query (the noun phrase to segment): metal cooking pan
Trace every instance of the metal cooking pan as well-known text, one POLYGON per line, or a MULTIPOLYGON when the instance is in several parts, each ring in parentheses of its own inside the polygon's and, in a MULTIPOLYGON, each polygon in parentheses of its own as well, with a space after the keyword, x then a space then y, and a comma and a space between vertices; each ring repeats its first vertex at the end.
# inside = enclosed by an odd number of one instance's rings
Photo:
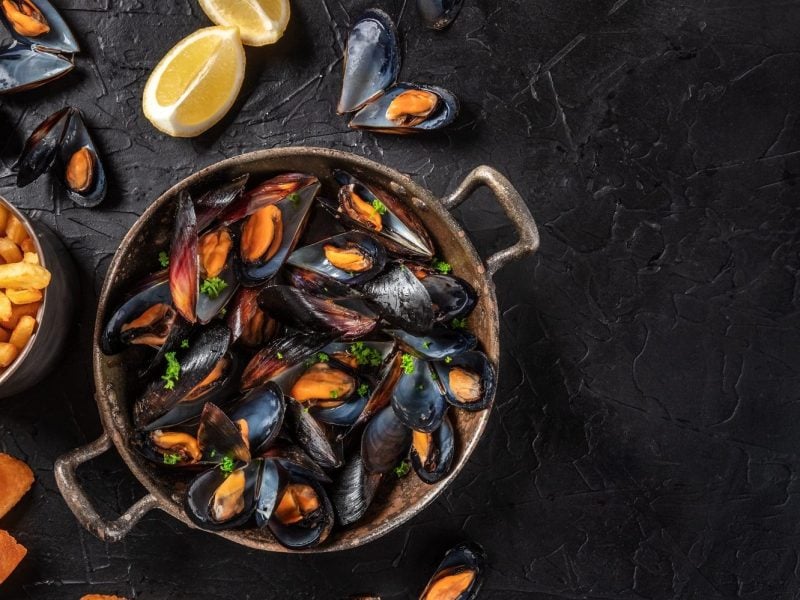
MULTIPOLYGON (((302 171, 317 174, 328 189, 334 185, 331 176, 333 169, 347 169, 365 182, 386 188, 412 208, 426 226, 445 260, 478 291, 480 299, 468 322, 497 369, 499 354, 498 309, 492 276, 505 265, 537 251, 539 240, 537 227, 522 198, 503 175, 484 165, 470 172, 454 192, 441 199, 393 169, 355 155, 329 149, 298 147, 253 152, 209 166, 172 187, 149 207, 124 238, 113 259, 100 296, 93 345, 93 361, 97 404, 105 432, 98 440, 58 458, 55 467, 56 480, 64 498, 80 523, 98 537, 110 541, 121 540, 148 511, 158 508, 194 528, 183 509, 185 483, 142 458, 132 446, 131 397, 129 390, 135 387, 135 362, 126 353, 108 358, 99 348, 99 337, 111 309, 115 307, 131 284, 153 270, 154 248, 168 247, 175 202, 181 190, 200 190, 206 185, 249 173, 253 182, 283 171, 302 171), (76 480, 76 468, 110 449, 113 443, 133 474, 149 492, 116 521, 107 521, 98 514, 76 480), (462 228, 449 213, 482 185, 490 189, 519 234, 518 242, 482 261, 462 228)), ((476 412, 450 411, 457 434, 456 461, 449 476, 431 487, 412 475, 399 481, 385 498, 378 497, 362 520, 350 528, 334 531, 325 543, 306 552, 328 552, 353 548, 379 538, 425 509, 453 480, 467 462, 487 424, 490 411, 476 412)), ((274 541, 269 532, 252 529, 215 532, 239 544, 264 551, 289 552, 274 541)))

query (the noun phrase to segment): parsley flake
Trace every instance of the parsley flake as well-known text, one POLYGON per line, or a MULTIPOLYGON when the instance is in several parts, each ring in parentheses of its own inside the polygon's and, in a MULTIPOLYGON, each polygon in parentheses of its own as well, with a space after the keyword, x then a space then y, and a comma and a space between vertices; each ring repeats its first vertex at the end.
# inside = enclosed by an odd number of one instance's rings
POLYGON ((334 389, 330 390, 330 397, 333 399, 337 399, 339 396, 339 392, 337 389, 334 389))
POLYGON ((401 360, 401 367, 406 375, 414 374, 415 369, 414 358, 411 354, 403 353, 401 360))
POLYGON ((453 360, 451 356, 446 356, 448 357, 445 357, 444 361, 446 364, 450 364, 452 361, 453 360))
POLYGON ((283 360, 284 356, 282 352, 278 352, 277 351, 276 356, 279 360, 283 360))
POLYGON ((165 251, 161 251, 158 255, 158 261, 162 268, 165 268, 169 266, 170 260, 168 255, 165 251))
POLYGON ((228 285, 225 281, 218 277, 213 277, 204 280, 200 287, 200 292, 215 300, 228 285))
POLYGON ((160 378, 165 381, 164 388, 170 390, 174 389, 176 381, 180 378, 181 366, 176 357, 176 352, 168 352, 164 355, 167 362, 166 372, 160 378))
POLYGON ((219 468, 225 473, 231 473, 234 469, 235 465, 235 461, 230 456, 224 456, 219 468))
POLYGON ((300 195, 297 192, 293 192, 289 194, 288 193, 287 198, 293 205, 297 206, 301 199, 300 195))
POLYGON ((189 340, 187 339, 183 339, 180 344, 180 347, 184 349, 190 348, 189 347, 189 340))
POLYGON ((466 316, 462 318, 454 318, 451 322, 451 327, 454 329, 467 329, 467 321, 466 316))
POLYGON ((425 349, 429 349, 431 344, 431 342, 427 340, 425 340, 422 345, 425 349))
POLYGON ((376 350, 368 346, 363 342, 355 342, 349 346, 349 351, 356 359, 358 365, 362 365, 377 366, 381 364, 381 354, 376 350))
POLYGON ((173 453, 163 454, 163 463, 167 465, 175 465, 180 462, 181 458, 179 454, 173 453))
POLYGON ((329 361, 330 359, 329 355, 323 352, 320 352, 316 355, 318 362, 322 362, 324 363, 329 361))
POLYGON ((398 479, 406 476, 411 470, 411 465, 409 461, 403 460, 398 466, 394 468, 394 472, 398 479))
POLYGON ((387 212, 387 207, 377 198, 372 201, 372 206, 378 214, 383 215, 387 212))
POLYGON ((432 266, 435 270, 442 274, 448 274, 452 272, 452 266, 448 263, 442 260, 434 259, 432 266))
POLYGON ((369 387, 366 383, 362 383, 359 387, 357 391, 357 392, 360 397, 367 397, 369 393, 369 387))

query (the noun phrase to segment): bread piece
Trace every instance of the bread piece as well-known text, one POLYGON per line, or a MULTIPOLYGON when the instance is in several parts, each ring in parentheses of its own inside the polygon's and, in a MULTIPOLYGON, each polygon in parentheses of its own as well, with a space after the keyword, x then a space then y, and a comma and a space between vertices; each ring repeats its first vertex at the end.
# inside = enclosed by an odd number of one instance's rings
POLYGON ((27 549, 23 546, 17 543, 15 539, 6 531, 0 530, 0 584, 2 584, 11 574, 27 553, 27 549))
POLYGON ((23 462, 9 455, 0 453, 0 519, 13 508, 31 487, 34 480, 34 475, 30 468, 23 462))

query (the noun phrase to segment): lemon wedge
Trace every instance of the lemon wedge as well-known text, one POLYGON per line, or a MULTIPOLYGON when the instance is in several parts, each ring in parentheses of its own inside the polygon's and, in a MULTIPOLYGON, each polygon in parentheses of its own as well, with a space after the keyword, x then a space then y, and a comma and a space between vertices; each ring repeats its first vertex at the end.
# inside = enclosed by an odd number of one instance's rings
POLYGON ((221 26, 233 26, 238 27, 244 44, 252 46, 263 46, 277 42, 282 36, 288 24, 290 16, 290 7, 289 0, 200 0, 200 6, 212 22, 221 26))
POLYGON ((145 115, 157 129, 174 137, 192 137, 204 132, 218 122, 232 106, 240 90, 244 77, 246 60, 238 29, 234 27, 209 27, 197 31, 177 43, 156 66, 146 83, 143 94, 143 110, 145 115))

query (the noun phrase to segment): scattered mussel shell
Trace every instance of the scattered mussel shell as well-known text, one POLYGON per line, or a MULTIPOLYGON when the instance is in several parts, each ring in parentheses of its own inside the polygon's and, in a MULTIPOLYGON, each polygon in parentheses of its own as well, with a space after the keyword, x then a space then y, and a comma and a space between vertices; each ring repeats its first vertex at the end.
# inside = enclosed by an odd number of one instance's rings
POLYGON ((420 596, 420 600, 475 600, 481 587, 486 567, 486 555, 482 548, 474 542, 467 542, 449 550, 428 583, 425 589, 420 596))
POLYGON ((416 354, 430 360, 446 360, 473 349, 477 343, 477 338, 473 333, 465 329, 451 329, 443 327, 434 327, 429 332, 418 334, 413 334, 401 329, 387 329, 386 333, 394 337, 416 354))
POLYGON ((306 359, 326 345, 330 340, 329 336, 317 334, 296 333, 275 339, 260 349, 251 359, 245 368, 241 380, 240 389, 244 391, 278 378, 287 371, 299 365, 306 359))
POLYGON ((379 96, 395 82, 400 69, 400 53, 397 30, 391 18, 383 11, 376 9, 369 9, 362 14, 352 27, 349 34, 344 56, 344 71, 342 89, 337 108, 339 114, 356 111, 379 96))
POLYGON ((146 343, 150 345, 159 345, 154 342, 165 333, 165 327, 171 326, 162 317, 170 317, 170 312, 166 309, 171 307, 171 297, 166 274, 162 273, 145 281, 140 288, 128 298, 112 313, 100 337, 101 349, 107 356, 119 353, 132 343, 146 343))
POLYGON ((203 408, 197 432, 197 437, 202 454, 208 461, 221 462, 225 459, 246 462, 250 460, 252 455, 245 437, 239 426, 235 423, 215 404, 208 402, 203 408))
POLYGON ((446 413, 440 427, 432 432, 413 431, 410 455, 412 466, 419 477, 424 483, 435 484, 450 473, 455 452, 455 437, 454 430, 446 413))
POLYGON ((238 259, 236 263, 237 274, 243 285, 252 286, 263 284, 273 276, 283 264, 294 249, 302 233, 315 197, 319 189, 319 184, 317 180, 310 184, 272 204, 268 204, 252 212, 241 221, 238 239, 238 259))
POLYGON ((472 351, 451 358, 449 362, 441 361, 434 362, 433 365, 446 392, 446 400, 454 406, 469 411, 479 411, 487 409, 493 398, 496 384, 496 377, 495 370, 491 362, 485 354, 479 351, 472 351))
POLYGON ((404 264, 399 263, 377 277, 363 284, 360 288, 365 297, 379 306, 382 317, 394 325, 408 331, 419 332, 429 331, 433 327, 434 321, 433 303, 425 287, 404 264))
POLYGON ((286 405, 289 430, 300 447, 323 468, 337 468, 341 466, 343 461, 343 449, 341 441, 337 439, 336 432, 330 426, 318 421, 299 403, 291 398, 286 398, 286 405))
POLYGON ((371 503, 382 478, 381 473, 370 473, 366 471, 361 454, 355 451, 346 462, 338 474, 331 491, 331 500, 335 509, 337 522, 342 526, 346 526, 356 522, 363 517, 371 503))
POLYGON ((391 406, 387 406, 375 415, 368 423, 363 432, 361 442, 361 454, 365 469, 371 473, 385 473, 395 467, 400 459, 405 456, 408 451, 411 440, 411 431, 397 416, 391 406))
POLYGON ((402 375, 394 388, 391 404, 398 418, 408 427, 416 431, 431 432, 437 429, 441 424, 447 407, 447 403, 442 386, 438 380, 438 376, 428 362, 411 356, 408 363, 409 367, 402 375))
POLYGON ((25 187, 34 181, 48 170, 53 165, 73 110, 69 106, 50 115, 36 127, 26 141, 15 167, 17 173, 16 186, 25 187))
POLYGON ((320 198, 320 203, 344 223, 378 236, 387 250, 403 256, 430 259, 434 257, 434 247, 426 229, 415 215, 397 199, 380 189, 369 187, 350 174, 344 171, 336 171, 334 175, 339 185, 338 202, 334 204, 329 200, 320 198))
POLYGON ((427 27, 437 30, 443 29, 450 25, 460 11, 463 4, 463 0, 417 0, 417 6, 420 16, 427 27))
POLYGON ((96 146, 86 126, 81 113, 79 109, 73 109, 59 150, 62 173, 62 182, 66 189, 68 197, 80 206, 89 208, 94 207, 101 203, 105 197, 107 186, 107 179, 104 167, 99 158, 96 146))
POLYGON ((71 54, 79 51, 78 43, 64 20, 52 5, 46 0, 0 0, 0 17, 10 33, 19 41, 27 45, 48 50, 54 52, 60 52, 71 54))
POLYGON ((334 511, 326 492, 317 480, 300 476, 294 473, 288 473, 288 479, 281 492, 267 525, 278 542, 290 549, 302 549, 323 542, 329 535, 334 523, 334 511))
POLYGON ((198 238, 196 216, 193 202, 187 191, 183 191, 178 197, 169 258, 169 286, 174 307, 183 318, 191 324, 197 321, 197 302, 199 291, 198 238))
POLYGON ((203 464, 203 454, 196 436, 190 427, 181 429, 157 429, 142 433, 140 443, 135 447, 147 458, 155 463, 169 467, 180 468, 194 467, 203 464))
POLYGON ((225 470, 227 465, 222 464, 197 476, 190 484, 186 499, 187 513, 193 522, 203 529, 212 530, 226 529, 242 525, 251 517, 256 507, 263 465, 259 459, 244 463, 236 463, 230 471, 225 470))
POLYGON ((314 272, 342 283, 350 285, 370 279, 382 270, 386 261, 386 254, 382 245, 373 237, 364 233, 351 231, 343 233, 295 250, 286 262, 291 265, 314 272))
POLYGON ((36 88, 46 84, 65 75, 74 69, 75 65, 72 61, 59 55, 44 51, 37 50, 26 45, 17 43, 0 49, 0 94, 20 92, 36 88))
POLYGON ((384 95, 367 105, 354 115, 349 124, 350 128, 367 129, 392 134, 407 134, 440 129, 454 123, 459 111, 459 103, 457 97, 449 91, 437 86, 406 83, 400 83, 386 91, 384 95))
POLYGON ((285 408, 283 393, 275 383, 271 382, 251 390, 234 403, 229 412, 230 418, 240 431, 242 438, 246 440, 251 453, 255 455, 268 446, 277 436, 283 423, 285 408))

